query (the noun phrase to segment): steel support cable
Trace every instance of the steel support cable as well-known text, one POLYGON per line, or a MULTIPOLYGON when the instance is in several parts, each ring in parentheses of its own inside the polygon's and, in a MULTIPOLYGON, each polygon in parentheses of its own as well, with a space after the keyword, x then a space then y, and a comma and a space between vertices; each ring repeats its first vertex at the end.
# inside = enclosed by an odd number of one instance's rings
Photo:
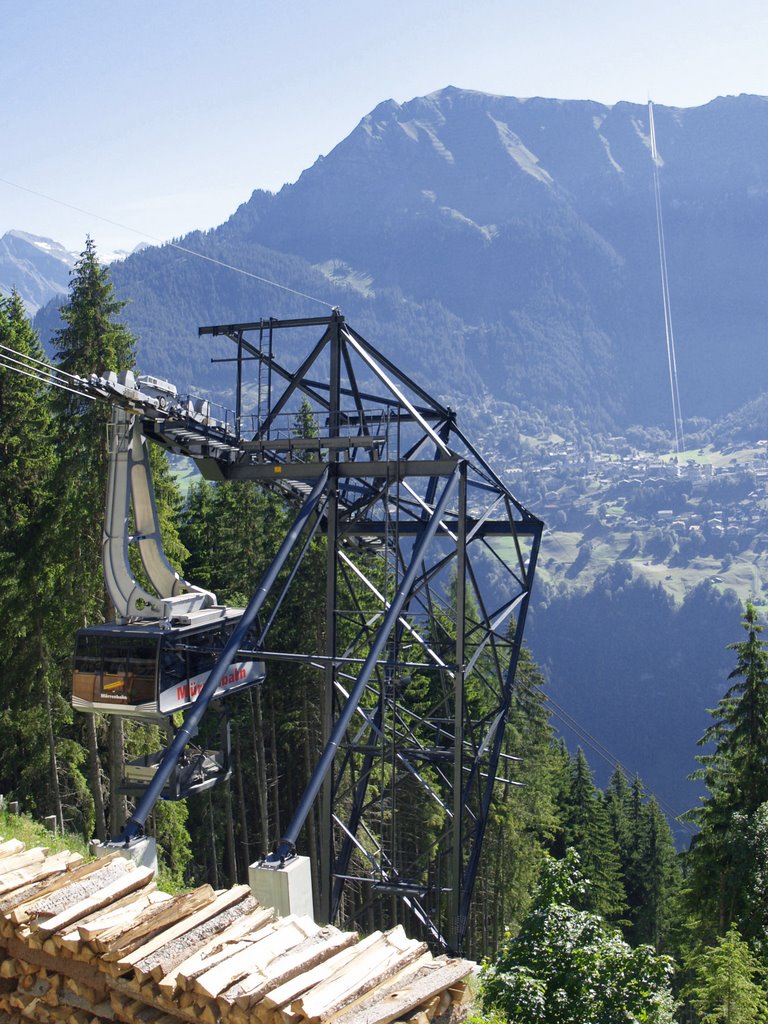
POLYGON ((2 356, 0 356, 0 366, 17 374, 33 380, 40 384, 55 387, 60 390, 66 391, 86 400, 91 401, 104 400, 98 395, 90 394, 81 390, 69 387, 53 378, 45 377, 38 373, 28 371, 3 360, 2 356))
POLYGON ((662 213, 659 166, 659 159, 656 144, 655 125, 653 111, 653 103, 648 101, 649 127, 652 160, 657 234, 661 280, 666 344, 674 425, 676 452, 679 459, 682 444, 684 449, 683 423, 679 395, 674 336, 672 320, 665 239, 662 213))
MULTIPOLYGON (((625 765, 607 748, 548 694, 544 693, 545 702, 550 705, 556 717, 590 747, 613 768, 619 768, 628 779, 630 773, 625 765)), ((645 790, 655 799, 667 816, 676 822, 691 835, 695 835, 697 830, 684 819, 685 812, 678 814, 664 798, 659 797, 656 793, 644 786, 645 790)))
POLYGON ((0 182, 55 204, 82 214, 86 216, 137 235, 141 238, 150 240, 158 246, 171 248, 258 281, 321 304, 331 309, 336 305, 294 288, 266 278, 244 269, 192 250, 178 243, 161 239, 148 233, 105 217, 0 176, 0 182))
POLYGON ((56 387, 62 390, 69 391, 89 400, 97 400, 108 401, 106 397, 101 394, 94 394, 87 390, 90 386, 79 377, 62 370, 54 365, 47 362, 19 352, 13 348, 0 344, 0 364, 7 369, 35 380, 42 384, 56 387), (78 387, 70 387, 73 383, 78 387))

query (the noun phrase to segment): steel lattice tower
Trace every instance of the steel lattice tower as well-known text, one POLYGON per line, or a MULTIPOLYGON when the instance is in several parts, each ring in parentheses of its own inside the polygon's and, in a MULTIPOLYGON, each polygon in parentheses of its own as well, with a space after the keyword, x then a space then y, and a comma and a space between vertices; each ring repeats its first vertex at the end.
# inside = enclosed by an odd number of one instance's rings
MULTIPOLYGON (((314 801, 320 800, 319 875, 322 919, 388 925, 401 918, 445 950, 461 952, 495 785, 511 785, 504 737, 543 526, 510 492, 461 431, 456 415, 372 346, 335 311, 329 317, 201 327, 200 336, 226 336, 236 344, 236 407, 234 423, 217 421, 201 410, 194 417, 145 420, 146 434, 173 451, 192 456, 211 479, 256 481, 303 500, 303 540, 271 613, 274 618, 312 536, 324 535, 326 544, 325 650, 273 652, 315 667, 323 697, 323 752, 297 810, 277 849, 280 856, 292 853, 314 801), (256 410, 245 409, 258 378, 256 410)), ((263 637, 265 662, 270 658, 268 626, 263 637)))

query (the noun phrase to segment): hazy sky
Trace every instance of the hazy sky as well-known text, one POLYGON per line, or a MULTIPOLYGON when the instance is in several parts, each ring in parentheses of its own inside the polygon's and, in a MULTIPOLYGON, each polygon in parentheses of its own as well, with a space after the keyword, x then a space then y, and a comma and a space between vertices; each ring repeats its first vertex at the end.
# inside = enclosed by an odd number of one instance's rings
POLYGON ((508 95, 644 102, 650 97, 659 105, 696 106, 724 94, 768 93, 768 4, 763 0, 501 0, 388 0, 379 4, 349 0, 217 0, 69 0, 0 0, 0 235, 12 227, 51 237, 79 252, 89 232, 104 252, 220 224, 256 187, 277 190, 341 141, 381 100, 406 101, 449 85, 508 95))

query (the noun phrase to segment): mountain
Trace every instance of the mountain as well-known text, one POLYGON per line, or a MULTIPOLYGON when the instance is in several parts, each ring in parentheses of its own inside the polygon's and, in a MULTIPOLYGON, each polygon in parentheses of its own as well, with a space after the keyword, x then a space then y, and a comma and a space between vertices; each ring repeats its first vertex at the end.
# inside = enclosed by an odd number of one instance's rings
POLYGON ((21 296, 31 317, 51 299, 65 295, 69 282, 69 274, 77 256, 55 241, 12 229, 0 238, 0 294, 9 294, 14 287, 21 296))
MULTIPOLYGON (((375 290, 395 287, 420 304, 435 303, 461 320, 472 333, 476 365, 493 396, 546 408, 562 403, 612 426, 668 421, 669 401, 647 107, 636 105, 498 97, 449 88, 405 104, 381 103, 341 144, 274 197, 259 191, 220 230, 222 239, 253 242, 302 257, 316 266, 348 265, 375 290)), ((722 98, 696 109, 654 108, 683 414, 718 417, 757 395, 768 361, 761 337, 768 309, 765 281, 768 264, 768 100, 759 96, 722 98)), ((446 340, 446 357, 451 359, 453 340, 446 340)))
MULTIPOLYGON (((454 409, 502 474, 510 473, 521 499, 556 527, 543 543, 538 604, 531 619, 533 654, 549 668, 551 695, 591 733, 680 811, 696 802, 685 777, 695 766, 696 745, 732 665, 724 644, 739 635, 737 604, 723 580, 739 580, 740 593, 764 596, 754 558, 767 549, 754 474, 725 459, 710 480, 693 467, 684 479, 660 456, 671 422, 648 112, 644 105, 512 98, 448 88, 403 104, 383 102, 331 151, 275 195, 258 189, 221 227, 132 255, 111 269, 118 294, 130 302, 123 315, 139 339, 139 366, 186 388, 229 401, 235 369, 210 358, 234 355, 229 342, 197 338, 198 325, 316 315, 337 304, 361 333, 454 409), (632 454, 629 436, 658 440, 656 449, 632 454), (519 469, 535 440, 538 472, 519 469)), ((682 411, 704 453, 704 429, 752 429, 752 442, 766 437, 768 278, 768 98, 742 94, 690 109, 653 107, 682 411)), ((47 308, 36 320, 43 331, 55 325, 55 311, 47 308)))
MULTIPOLYGON (((181 239, 181 247, 150 248, 114 266, 114 281, 132 303, 126 316, 155 365, 188 367, 198 388, 224 386, 195 337, 197 324, 319 312, 319 303, 256 280, 267 279, 341 308, 359 327, 421 374, 429 373, 442 397, 507 416, 515 428, 520 409, 545 414, 556 429, 623 431, 632 423, 670 425, 670 406, 647 108, 642 105, 510 98, 448 88, 407 103, 383 102, 328 154, 276 194, 258 190, 221 227, 181 239), (191 256, 184 248, 256 275, 249 278, 191 256)), ((684 416, 717 419, 759 396, 768 368, 768 350, 762 341, 768 298, 768 100, 750 95, 718 99, 698 109, 654 108, 681 402, 684 416)))
MULTIPOLYGON (((19 293, 30 316, 34 316, 42 307, 51 302, 56 306, 67 293, 70 272, 78 257, 77 253, 72 252, 56 241, 17 230, 11 230, 0 238, 0 294, 9 294, 14 287, 19 293)), ((139 243, 131 252, 120 249, 109 252, 98 252, 102 262, 111 264, 147 247, 146 243, 139 243)))

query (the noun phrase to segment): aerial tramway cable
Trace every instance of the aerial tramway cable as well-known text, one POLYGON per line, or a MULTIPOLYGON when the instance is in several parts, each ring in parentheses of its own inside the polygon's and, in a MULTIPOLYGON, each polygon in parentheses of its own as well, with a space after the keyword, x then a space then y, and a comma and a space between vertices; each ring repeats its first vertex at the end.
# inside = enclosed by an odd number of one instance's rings
POLYGON ((188 248, 175 242, 161 239, 148 233, 105 217, 0 176, 0 183, 7 185, 102 222, 130 232, 159 246, 167 246, 189 255, 196 257, 223 268, 320 304, 332 310, 335 304, 241 268, 188 248))
POLYGON ((676 455, 679 463, 681 451, 685 449, 682 414, 679 395, 674 335, 671 310, 666 251, 662 211, 659 167, 660 163, 656 145, 655 127, 652 102, 648 100, 649 126, 652 159, 657 233, 667 354, 674 427, 676 455))
MULTIPOLYGON (((109 397, 91 394, 76 387, 84 383, 81 379, 44 361, 22 353, 8 346, 0 344, 0 367, 35 380, 43 385, 50 386, 73 393, 86 400, 110 402, 109 397)), ((619 767, 628 775, 627 769, 618 758, 550 696, 546 693, 545 698, 555 716, 572 731, 596 753, 613 767, 619 767)), ((668 816, 677 822, 693 834, 694 829, 673 810, 665 801, 650 790, 646 789, 668 816)), ((386 530, 389 537, 389 523, 387 518, 386 530)))

